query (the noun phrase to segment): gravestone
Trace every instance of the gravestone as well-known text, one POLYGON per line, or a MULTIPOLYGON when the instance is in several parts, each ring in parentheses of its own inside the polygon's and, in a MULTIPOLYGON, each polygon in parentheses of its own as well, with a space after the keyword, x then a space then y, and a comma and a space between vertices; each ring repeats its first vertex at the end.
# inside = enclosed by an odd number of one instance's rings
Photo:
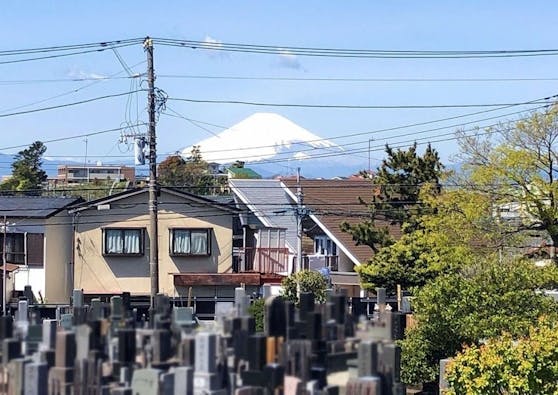
POLYGON ((73 325, 73 316, 74 315, 67 313, 60 315, 60 327, 65 331, 69 331, 72 329, 73 325))
POLYGON ((287 313, 285 302, 283 298, 279 296, 272 296, 274 297, 267 298, 265 302, 264 330, 267 335, 271 337, 286 337, 288 320, 286 319, 287 313))
POLYGON ((45 363, 37 363, 33 362, 25 365, 25 372, 24 395, 48 395, 48 365, 45 363))
POLYGON ((57 328, 58 324, 56 320, 45 319, 42 323, 42 342, 40 348, 45 349, 54 349, 55 347, 56 336, 57 328))
POLYGON ((13 335, 13 320, 12 316, 0 316, 0 341, 5 340, 3 339, 11 338, 13 335))
POLYGON ((160 376, 162 372, 157 369, 145 368, 147 369, 138 369, 134 370, 131 387, 134 395, 160 395, 160 376))
POLYGON ((19 358, 13 359, 6 365, 7 369, 8 379, 8 394, 22 394, 24 390, 25 382, 26 378, 25 373, 25 366, 33 361, 28 357, 26 358, 19 358))
POLYGON ((192 367, 173 367, 174 377, 174 395, 193 395, 193 391, 194 371, 192 367))
POLYGON ((2 363, 6 367, 10 360, 22 357, 22 350, 21 343, 18 339, 12 338, 7 338, 2 341, 2 363))
POLYGON ((194 389, 194 395, 210 394, 221 395, 228 393, 221 386, 222 378, 217 370, 216 359, 217 361, 217 351, 218 337, 215 333, 203 332, 198 332, 195 338, 195 356, 194 389))
POLYGON ((134 329, 127 329, 121 328, 117 330, 118 340, 118 362, 122 365, 130 365, 134 363, 136 355, 136 334, 134 329))

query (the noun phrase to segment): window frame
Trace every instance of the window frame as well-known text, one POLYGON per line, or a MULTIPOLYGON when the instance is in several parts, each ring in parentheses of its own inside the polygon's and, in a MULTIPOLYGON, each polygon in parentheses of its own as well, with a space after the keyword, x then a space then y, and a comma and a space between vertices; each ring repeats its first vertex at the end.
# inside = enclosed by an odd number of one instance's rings
POLYGON ((0 243, 0 261, 3 255, 4 237, 6 237, 5 247, 12 248, 20 244, 21 248, 21 251, 19 250, 6 251, 6 262, 19 265, 26 265, 27 257, 27 253, 26 249, 27 245, 26 238, 26 233, 18 232, 9 232, 1 235, 0 243), (16 257, 18 259, 12 259, 16 257))
POLYGON ((313 240, 314 244, 314 254, 322 254, 322 252, 317 249, 318 245, 324 245, 324 256, 338 256, 338 249, 337 245, 329 236, 325 235, 316 235, 313 240))
POLYGON ((143 227, 102 227, 102 255, 109 257, 136 257, 145 255, 145 237, 146 229, 143 227), (121 231, 121 236, 123 240, 123 250, 124 248, 124 242, 125 238, 124 235, 125 231, 140 231, 139 242, 139 253, 125 253, 107 252, 107 230, 114 231, 121 231))
POLYGON ((212 255, 212 228, 181 227, 174 227, 169 229, 169 255, 175 257, 208 257, 212 255), (190 244, 192 240, 191 237, 193 231, 205 231, 207 239, 206 253, 202 254, 188 253, 175 252, 174 246, 175 244, 175 231, 190 231, 190 244))

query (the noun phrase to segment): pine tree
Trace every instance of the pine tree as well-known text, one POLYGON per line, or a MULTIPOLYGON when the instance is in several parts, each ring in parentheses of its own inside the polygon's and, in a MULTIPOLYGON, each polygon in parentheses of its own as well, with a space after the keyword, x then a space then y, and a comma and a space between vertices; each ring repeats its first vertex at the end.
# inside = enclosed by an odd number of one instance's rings
POLYGON ((404 229, 409 232, 417 228, 417 224, 414 220, 421 212, 419 197, 421 187, 427 183, 434 184, 435 189, 440 190, 439 181, 443 171, 443 166, 440 161, 437 151, 429 145, 422 156, 417 155, 416 143, 407 150, 395 150, 386 144, 386 151, 387 157, 372 177, 373 197, 370 202, 360 201, 368 206, 370 218, 361 223, 353 225, 346 222, 341 225, 342 230, 351 234, 357 245, 368 245, 376 254, 380 248, 393 243, 386 224, 402 227, 405 223, 404 229), (378 225, 381 220, 383 225, 378 225))

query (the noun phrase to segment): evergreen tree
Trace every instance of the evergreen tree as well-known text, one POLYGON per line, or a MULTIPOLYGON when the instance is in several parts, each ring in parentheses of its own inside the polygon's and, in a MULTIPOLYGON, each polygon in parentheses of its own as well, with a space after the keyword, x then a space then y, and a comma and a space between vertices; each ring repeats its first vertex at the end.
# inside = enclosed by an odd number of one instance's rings
POLYGON ((42 168, 42 157, 47 148, 42 142, 36 141, 26 149, 18 152, 12 164, 12 176, 6 181, 0 184, 0 189, 9 193, 21 192, 26 195, 41 195, 43 184, 47 179, 47 174, 42 168))
POLYGON ((369 245, 374 252, 378 252, 379 248, 387 246, 393 243, 393 239, 389 235, 387 224, 400 227, 405 224, 404 230, 409 233, 417 228, 418 222, 414 219, 422 213, 419 195, 422 186, 426 184, 433 184, 435 190, 440 190, 440 178, 443 172, 443 166, 440 161, 437 151, 428 145, 423 155, 417 155, 416 143, 407 150, 395 150, 386 144, 386 151, 387 157, 372 177, 373 191, 373 197, 371 202, 360 201, 367 205, 370 212, 370 219, 354 226, 346 222, 341 225, 342 230, 351 234, 357 245, 369 245))

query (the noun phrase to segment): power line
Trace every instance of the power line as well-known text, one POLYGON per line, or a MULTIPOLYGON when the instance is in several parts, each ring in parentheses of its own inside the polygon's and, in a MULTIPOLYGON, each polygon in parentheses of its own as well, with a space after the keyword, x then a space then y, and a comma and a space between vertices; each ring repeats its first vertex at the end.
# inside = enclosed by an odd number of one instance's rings
MULTIPOLYGON (((46 144, 47 143, 65 141, 70 140, 97 135, 123 130, 129 128, 129 125, 126 126, 98 131, 90 132, 71 136, 63 137, 47 140, 41 141, 46 144)), ((1 147, 0 150, 5 150, 21 148, 27 147, 31 144, 24 144, 22 145, 17 145, 13 146, 1 147)), ((146 126, 146 123, 139 123, 134 126, 146 126)))
POLYGON ((25 54, 38 53, 43 53, 65 51, 88 48, 97 47, 101 47, 105 48, 111 45, 118 45, 140 43, 144 40, 141 38, 133 38, 131 39, 115 40, 111 41, 87 43, 64 45, 43 47, 39 47, 23 49, 4 50, 0 50, 0 56, 9 56, 25 54))
POLYGON ((95 77, 79 77, 71 78, 49 79, 38 79, 16 80, 0 80, 0 85, 18 85, 29 84, 52 83, 68 82, 72 83, 76 82, 97 81, 103 81, 127 79, 137 78, 137 76, 116 76, 112 77, 108 76, 99 76, 95 77))
POLYGON ((549 56, 558 54, 558 49, 529 49, 507 50, 475 50, 471 51, 455 50, 394 50, 360 49, 323 48, 313 47, 299 47, 279 45, 261 45, 230 43, 183 40, 164 38, 153 38, 157 44, 192 49, 212 50, 217 51, 285 55, 343 58, 380 58, 403 59, 461 59, 505 57, 549 56))
MULTIPOLYGON (((312 140, 307 141, 307 143, 318 142, 328 140, 333 140, 380 133, 436 123, 496 111, 510 107, 510 106, 497 109, 490 109, 466 114, 422 122, 375 130, 364 132, 359 132, 312 140)), ((479 122, 520 114, 526 111, 533 111, 548 107, 548 105, 544 105, 526 110, 518 111, 472 121, 414 132, 413 135, 450 128, 463 126, 479 122)), ((93 132, 43 141, 45 143, 56 142, 78 138, 91 136, 125 129, 130 126, 110 129, 97 132, 93 132)), ((227 127, 218 125, 177 115, 177 117, 196 123, 208 125, 216 127, 225 128, 227 127)), ((100 158, 118 158, 127 157, 127 155, 90 155, 91 157, 100 158)), ((526 103, 532 104, 544 100, 548 100, 558 97, 558 94, 544 98, 536 99, 526 103)), ((6 147, 0 147, 0 150, 6 150, 26 147, 30 144, 19 145, 6 147)), ((49 155, 49 157, 62 157, 81 158, 81 156, 61 155, 49 155)), ((263 145, 261 146, 249 147, 245 149, 266 148, 272 147, 274 145, 263 145)), ((211 150, 204 153, 226 152, 229 150, 211 150)), ((368 140, 355 143, 342 145, 340 147, 351 145, 360 144, 368 140)), ((145 126, 145 123, 138 123, 134 126, 145 126)), ((402 137, 410 134, 404 134, 393 137, 402 137)), ((239 148, 234 151, 241 151, 245 148, 239 148)), ((173 151, 165 154, 172 155, 173 151)), ((173 115, 162 113, 169 116, 173 115)))
POLYGON ((204 79, 215 80, 268 81, 305 82, 416 82, 418 83, 425 82, 511 82, 558 81, 558 77, 538 77, 494 78, 388 78, 377 78, 357 77, 353 78, 347 77, 279 77, 265 76, 257 77, 253 76, 215 75, 203 75, 159 74, 158 78, 183 79, 204 79))
MULTIPOLYGON (((272 81, 299 82, 408 82, 412 83, 433 82, 462 82, 466 83, 473 82, 541 82, 558 81, 558 77, 520 77, 498 78, 481 77, 477 78, 394 78, 387 77, 385 78, 349 77, 281 77, 263 76, 259 77, 224 75, 220 76, 216 75, 192 75, 170 74, 157 74, 158 79, 166 78, 171 79, 198 79, 221 80, 272 81)), ((7 80, 0 80, 0 85, 14 85, 31 84, 90 81, 103 80, 114 80, 136 78, 136 76, 122 76, 116 77, 101 76, 97 77, 83 77, 69 78, 47 79, 7 80)))
MULTIPOLYGON (((485 113, 497 111, 515 106, 510 105, 499 108, 491 109, 455 116, 428 121, 404 125, 393 127, 374 130, 365 132, 357 132, 325 138, 315 139, 306 141, 305 143, 311 143, 334 140, 352 137, 369 135, 398 130, 435 123, 477 115, 485 113)), ((411 134, 418 134, 450 128, 459 127, 489 120, 497 119, 524 113, 526 111, 534 111, 549 107, 547 105, 513 112, 491 117, 456 124, 448 125, 441 127, 429 129, 422 131, 414 132, 411 134)), ((234 149, 237 151, 249 150, 274 147, 274 145, 262 145, 260 146, 241 147, 234 149)), ((223 128, 227 127, 197 120, 181 116, 179 117, 194 122, 211 126, 223 128)), ((534 100, 526 103, 531 104, 540 102, 543 100, 549 100, 558 97, 558 95, 554 95, 549 97, 534 100)), ((230 152, 230 149, 220 149, 218 150, 205 150, 204 153, 230 152)), ((368 141, 368 140, 355 143, 339 145, 341 147, 363 143, 368 141)), ((394 137, 401 137, 409 134, 393 136, 394 137)), ((164 113, 166 115, 172 116, 172 115, 164 113)), ((301 143, 293 143, 296 144, 303 144, 301 143)), ((234 127, 228 128, 233 129, 234 127)))
POLYGON ((30 110, 8 113, 4 114, 0 114, 0 118, 2 118, 39 112, 62 108, 74 106, 96 101, 117 97, 129 95, 133 93, 146 90, 141 89, 134 91, 130 92, 126 92, 115 94, 107 95, 83 100, 59 105, 40 108, 30 110))
MULTIPOLYGON (((30 103, 9 108, 0 111, 1 112, 6 112, 15 110, 39 104, 58 98, 69 95, 75 93, 92 86, 106 79, 103 78, 94 78, 92 83, 87 84, 75 89, 53 96, 30 103)), ((122 73, 124 71, 120 71, 107 77, 108 80, 122 73)), ((145 61, 143 61, 131 66, 132 68, 145 63, 145 61)), ((126 78, 135 78, 133 76, 126 78)))
POLYGON ((232 100, 219 100, 201 99, 183 98, 169 97, 168 100, 194 103, 215 104, 221 104, 244 105, 252 106, 275 107, 313 108, 330 109, 423 109, 446 108, 464 108, 487 107, 494 107, 517 106, 521 105, 543 103, 541 102, 526 102, 504 103, 499 103, 477 104, 473 103, 463 104, 445 104, 423 105, 349 105, 327 104, 276 103, 232 100))
MULTIPOLYGON (((5 64, 11 64, 27 62, 34 61, 50 59, 71 56, 80 55, 89 53, 100 52, 107 50, 109 48, 96 48, 98 49, 93 49, 78 51, 67 53, 60 53, 52 55, 47 55, 36 57, 25 58, 21 59, 7 60, 0 61, 0 65, 5 64)), ((127 47, 132 45, 136 45, 138 43, 129 43, 131 44, 119 45, 113 46, 116 48, 127 47)))

